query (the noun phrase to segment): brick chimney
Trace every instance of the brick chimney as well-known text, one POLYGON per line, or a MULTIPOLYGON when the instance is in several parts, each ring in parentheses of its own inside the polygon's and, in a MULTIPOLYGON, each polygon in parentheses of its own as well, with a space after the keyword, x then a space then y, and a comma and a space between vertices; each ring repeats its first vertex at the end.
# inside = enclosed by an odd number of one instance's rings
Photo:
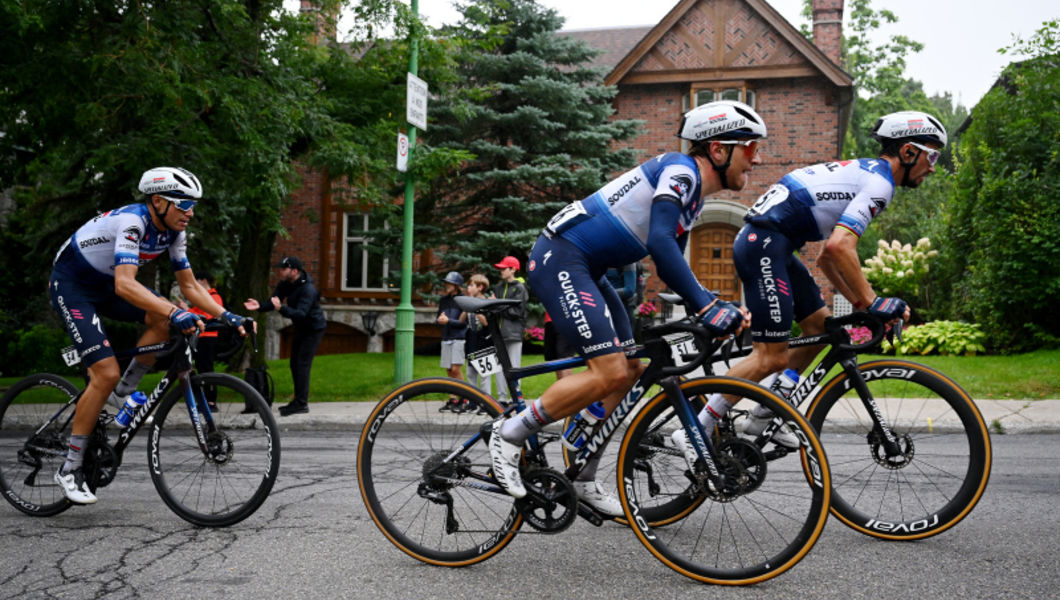
POLYGON ((841 57, 841 45, 843 6, 843 0, 812 0, 813 38, 815 45, 830 59, 837 65, 840 65, 841 57))
POLYGON ((337 14, 335 8, 330 12, 326 12, 322 10, 317 0, 300 0, 299 12, 304 15, 307 14, 315 16, 316 27, 314 33, 309 36, 309 41, 314 45, 324 44, 335 39, 336 33, 337 14))

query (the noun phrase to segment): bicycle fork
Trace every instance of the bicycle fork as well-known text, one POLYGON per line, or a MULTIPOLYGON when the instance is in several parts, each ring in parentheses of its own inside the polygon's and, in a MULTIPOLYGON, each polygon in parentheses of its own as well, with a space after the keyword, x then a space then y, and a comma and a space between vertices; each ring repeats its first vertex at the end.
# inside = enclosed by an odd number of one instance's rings
POLYGON ((839 361, 852 386, 858 394, 865 408, 874 422, 873 432, 880 437, 880 445, 888 458, 893 458, 904 454, 901 444, 883 415, 879 406, 858 369, 857 359, 853 357, 845 357, 839 361))
MULTIPOLYGON (((706 468, 707 474, 710 480, 719 490, 724 488, 724 479, 718 468, 714 459, 715 451, 708 432, 706 432, 696 415, 692 410, 692 405, 683 394, 677 377, 670 376, 661 380, 659 384, 666 394, 674 411, 688 435, 688 442, 692 444, 706 468)), ((697 474, 693 472, 693 476, 697 474)))

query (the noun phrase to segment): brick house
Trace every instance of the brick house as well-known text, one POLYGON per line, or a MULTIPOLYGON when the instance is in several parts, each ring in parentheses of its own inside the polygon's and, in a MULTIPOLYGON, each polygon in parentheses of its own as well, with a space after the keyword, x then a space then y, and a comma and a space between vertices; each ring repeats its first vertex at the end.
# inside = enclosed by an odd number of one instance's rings
MULTIPOLYGON (((674 134, 684 110, 717 99, 737 99, 752 105, 768 123, 769 138, 762 151, 762 164, 754 170, 747 187, 739 193, 725 192, 707 200, 685 254, 701 283, 730 299, 739 299, 742 291, 732 263, 732 243, 747 207, 773 183, 793 168, 839 157, 855 94, 851 77, 839 68, 843 0, 813 0, 813 36, 816 43, 809 41, 764 0, 680 0, 659 23, 647 27, 569 31, 560 34, 582 39, 603 52, 595 63, 608 71, 604 82, 619 89, 615 100, 616 118, 644 120, 643 133, 626 144, 640 151, 642 160, 662 152, 685 150, 674 134)), ((324 173, 306 171, 304 186, 297 191, 283 221, 292 238, 277 240, 276 257, 290 253, 301 257, 321 290, 329 325, 320 353, 392 351, 396 295, 381 287, 382 264, 369 264, 369 256, 360 250, 366 218, 333 199, 324 173), (379 315, 374 338, 367 335, 360 315, 368 310, 379 315)), ((437 336, 433 306, 416 306, 417 345, 437 336)), ((268 346, 270 356, 287 356, 287 334, 272 326, 268 346)), ((815 266, 820 244, 809 244, 801 256, 820 282, 825 281, 815 266)), ((648 291, 662 291, 659 278, 649 279, 648 291)), ((830 300, 832 287, 821 285, 830 300)))

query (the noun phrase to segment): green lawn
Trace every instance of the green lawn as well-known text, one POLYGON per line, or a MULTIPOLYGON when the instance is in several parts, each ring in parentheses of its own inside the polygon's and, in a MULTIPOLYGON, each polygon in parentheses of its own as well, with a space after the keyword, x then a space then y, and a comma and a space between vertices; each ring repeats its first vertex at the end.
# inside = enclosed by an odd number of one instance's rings
MULTIPOLYGON (((950 376, 976 399, 1027 399, 1060 398, 1060 350, 1045 350, 1022 355, 959 357, 919 356, 906 358, 934 368, 950 376)), ((320 356, 315 359, 312 374, 310 401, 329 401, 377 401, 393 388, 394 354, 353 354, 320 356)), ((294 392, 287 359, 268 362, 275 381, 278 402, 285 403, 294 392)), ((414 378, 445 375, 437 356, 415 356, 413 370, 414 378)), ((546 387, 555 380, 551 374, 522 380, 524 395, 531 398, 540 396, 546 387)), ((151 373, 145 379, 143 390, 157 383, 161 373, 151 373)), ((524 355, 523 365, 535 364, 543 361, 542 355, 524 355)), ((0 387, 6 388, 19 378, 0 378, 0 387)), ((866 356, 866 360, 879 357, 866 356)))

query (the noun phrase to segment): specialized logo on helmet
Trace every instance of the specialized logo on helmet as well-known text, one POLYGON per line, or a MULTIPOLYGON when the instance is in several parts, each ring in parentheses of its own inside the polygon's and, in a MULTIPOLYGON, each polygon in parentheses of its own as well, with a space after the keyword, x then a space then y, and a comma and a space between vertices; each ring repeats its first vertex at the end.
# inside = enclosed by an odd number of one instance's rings
MULTIPOLYGON (((729 131, 740 129, 746 125, 747 120, 742 118, 715 126, 710 126, 715 121, 709 121, 701 125, 705 125, 709 127, 701 131, 697 131, 694 135, 696 140, 700 140, 716 136, 729 131)), ((719 121, 725 118, 726 114, 721 114, 718 119, 719 121)), ((715 120, 715 117, 710 118, 715 120)))

